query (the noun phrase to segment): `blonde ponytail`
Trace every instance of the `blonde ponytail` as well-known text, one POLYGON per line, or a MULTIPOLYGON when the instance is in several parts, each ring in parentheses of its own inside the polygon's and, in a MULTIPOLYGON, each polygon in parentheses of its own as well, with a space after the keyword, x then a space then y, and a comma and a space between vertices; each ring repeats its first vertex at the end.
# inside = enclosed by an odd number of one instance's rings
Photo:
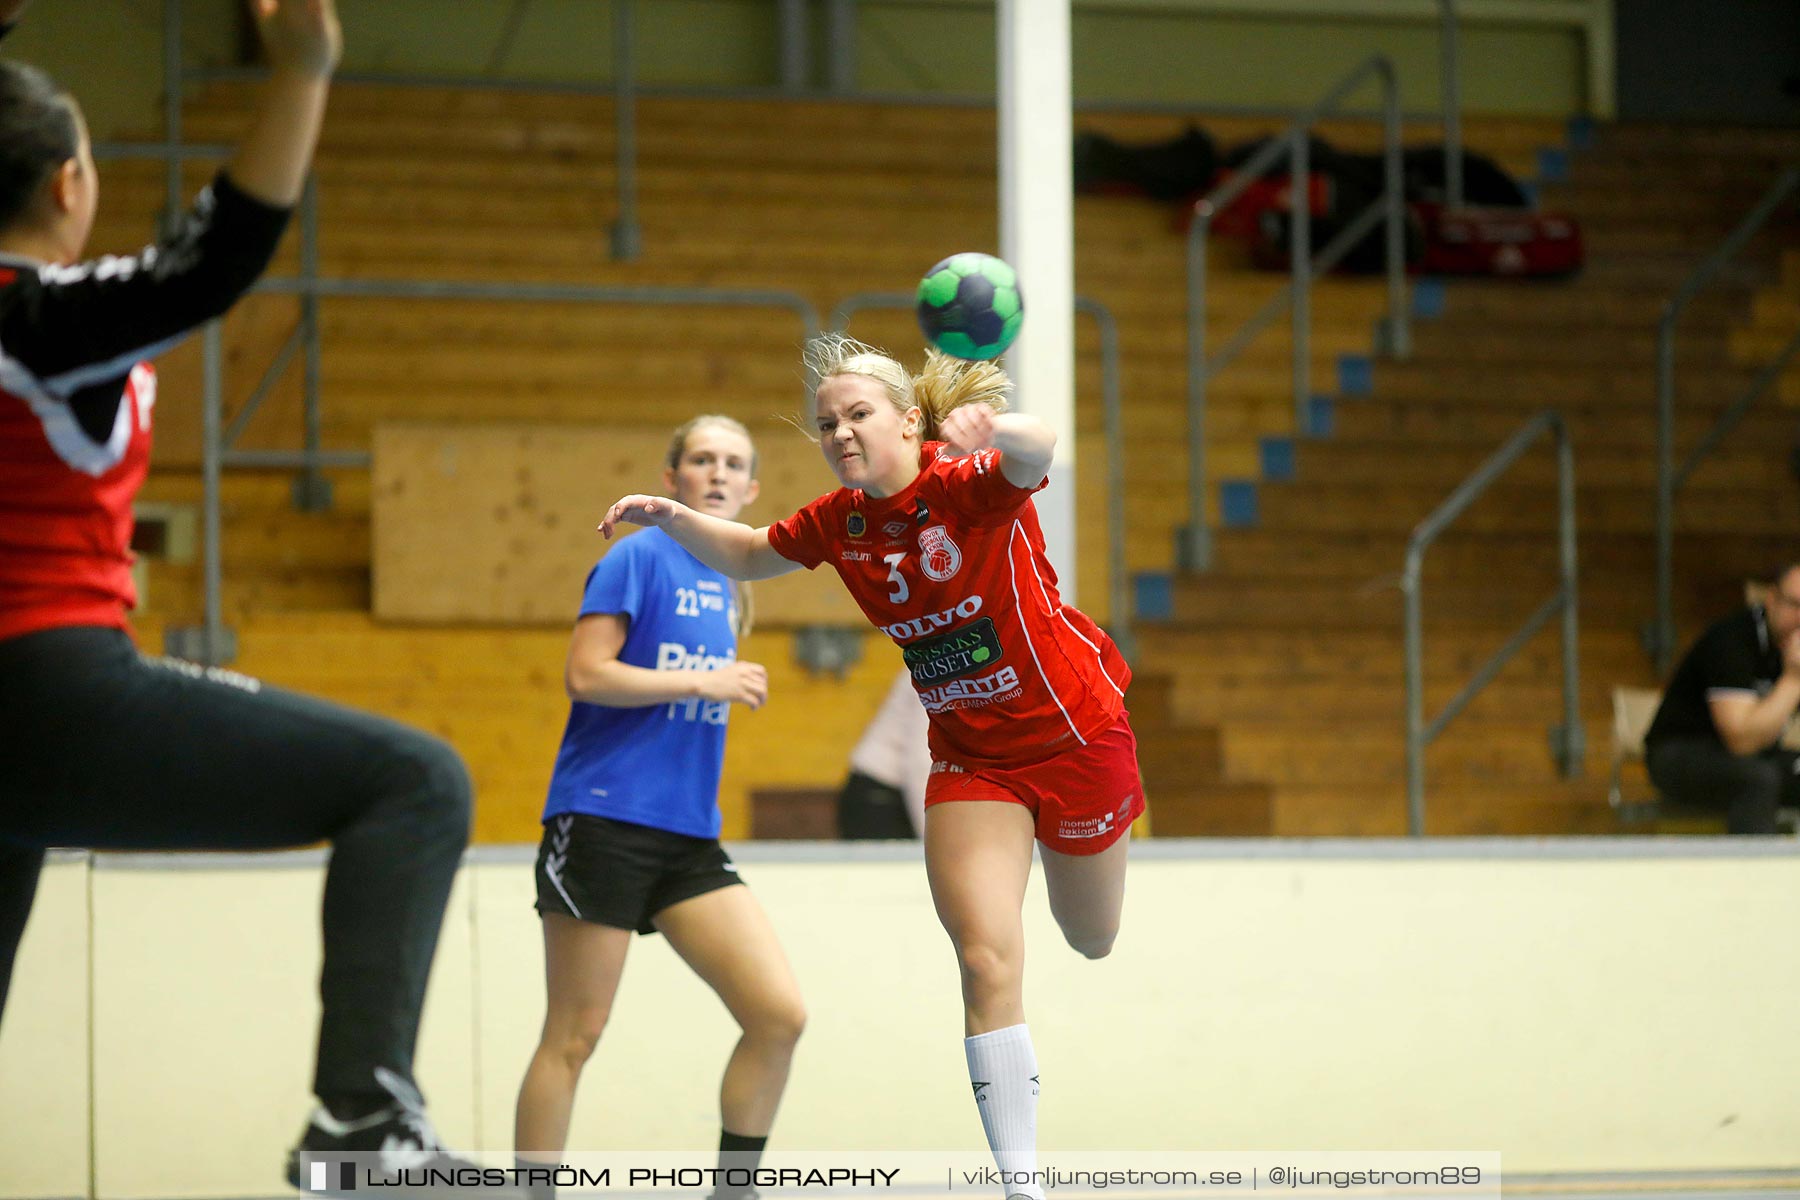
POLYGON ((996 414, 1008 411, 1012 382, 1002 369, 991 361, 970 361, 951 357, 934 349, 928 351, 924 367, 912 380, 913 403, 919 407, 923 415, 923 436, 926 441, 939 439, 941 423, 955 409, 973 403, 985 404, 996 414))

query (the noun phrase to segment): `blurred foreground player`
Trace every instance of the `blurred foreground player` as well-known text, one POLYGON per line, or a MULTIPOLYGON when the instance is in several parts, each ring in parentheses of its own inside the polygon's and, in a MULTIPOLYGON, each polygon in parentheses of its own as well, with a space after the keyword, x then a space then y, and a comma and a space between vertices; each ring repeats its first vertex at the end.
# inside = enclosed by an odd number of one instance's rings
POLYGON ((233 304, 265 268, 302 190, 342 41, 333 0, 251 0, 271 71, 260 110, 240 146, 175 233, 134 257, 81 261, 95 215, 99 185, 79 105, 39 70, 0 61, 0 764, 0 1005, 47 846, 119 850, 243 850, 332 842, 323 907, 322 1010, 314 1085, 320 1104, 288 1162, 288 1182, 305 1187, 310 1154, 371 1152, 370 1166, 448 1165, 411 1077, 420 1011, 448 893, 468 834, 470 781, 454 751, 423 733, 218 670, 140 656, 130 637, 132 502, 146 475, 157 377, 146 361, 233 304))

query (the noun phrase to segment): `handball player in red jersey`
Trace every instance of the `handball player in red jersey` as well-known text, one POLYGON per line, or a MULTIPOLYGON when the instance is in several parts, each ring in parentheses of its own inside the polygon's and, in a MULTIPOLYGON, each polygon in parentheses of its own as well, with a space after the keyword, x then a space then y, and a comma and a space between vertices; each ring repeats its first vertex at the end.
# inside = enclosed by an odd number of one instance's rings
POLYGON ((866 616, 900 646, 929 719, 933 767, 926 797, 925 857, 934 904, 959 958, 965 1007, 965 1054, 982 1122, 1011 1196, 1043 1197, 1034 1181, 1038 1069, 1024 1017, 1022 904, 1035 842, 1040 845, 1051 912, 1072 948, 1093 959, 1109 953, 1120 925, 1129 827, 1145 807, 1134 741, 1123 702, 1131 673, 1110 639, 1087 616, 1061 602, 1032 499, 1052 462, 1055 434, 1034 418, 1004 411, 1011 382, 998 367, 931 354, 916 378, 883 352, 835 334, 811 343, 807 359, 819 383, 814 404, 818 442, 841 487, 774 525, 754 529, 707 516, 663 497, 627 496, 611 507, 600 528, 609 537, 618 522, 658 526, 702 561, 737 579, 755 580, 831 563, 866 616))

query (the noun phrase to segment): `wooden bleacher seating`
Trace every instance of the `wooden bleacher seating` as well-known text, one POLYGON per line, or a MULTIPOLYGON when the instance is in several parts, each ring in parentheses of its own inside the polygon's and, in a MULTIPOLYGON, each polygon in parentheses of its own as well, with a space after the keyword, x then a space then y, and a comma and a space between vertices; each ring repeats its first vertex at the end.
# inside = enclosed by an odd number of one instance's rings
MULTIPOLYGON (((1159 833, 1399 833, 1399 604, 1390 584, 1409 528, 1533 410, 1554 403, 1570 418, 1582 486, 1583 709, 1591 736, 1605 727, 1610 686, 1651 683, 1634 631, 1649 609, 1650 331, 1667 291, 1747 205, 1745 176, 1792 143, 1785 133, 1697 140, 1680 131, 1609 129, 1545 201, 1588 220, 1592 268, 1570 284, 1457 283, 1443 319, 1419 326, 1411 363, 1377 365, 1374 397, 1338 402, 1332 439, 1299 442, 1295 483, 1261 485, 1259 527, 1219 533, 1215 571, 1177 584, 1175 620, 1142 627, 1134 710, 1159 833)), ((789 288, 826 311, 851 292, 900 290, 947 250, 996 244, 992 115, 976 109, 648 98, 640 104, 642 260, 611 263, 605 230, 613 215, 610 110, 604 98, 344 86, 337 89, 319 165, 327 275, 789 288)), ((381 428, 412 423, 564 423, 646 447, 695 411, 724 411, 746 421, 772 455, 800 398, 796 319, 781 312, 335 299, 323 305, 326 446, 369 450, 381 428)), ((372 621, 373 497, 367 474, 334 471, 338 505, 327 515, 293 512, 280 473, 231 472, 226 479, 226 610, 239 629, 245 669, 415 720, 455 738, 481 782, 481 837, 529 838, 561 720, 561 628, 415 627, 372 621)), ((1087 196, 1077 201, 1077 288, 1112 307, 1124 341, 1131 569, 1168 570, 1174 529, 1185 521, 1183 259, 1169 211, 1138 200, 1087 196)), ((1554 634, 1545 634, 1451 730, 1429 756, 1433 832, 1564 832, 1612 827, 1599 781, 1563 784, 1550 773, 1543 735, 1558 694, 1554 634)), ((1436 706, 1551 586, 1546 454, 1433 549, 1427 570, 1428 693, 1436 706)), ((776 702, 735 722, 726 794, 727 833, 748 833, 751 790, 835 788, 847 748, 890 677, 893 652, 872 635, 848 680, 813 679, 792 664, 784 634, 770 624, 745 649, 770 661, 776 702)), ((1723 580, 1762 566, 1791 529, 1790 412, 1757 412, 1683 496, 1677 558, 1683 622, 1718 609, 1723 580)), ((1800 306, 1800 255, 1788 254, 1776 284, 1754 264, 1695 305, 1683 327, 1681 444, 1690 446, 1800 306)), ((1211 389, 1208 477, 1255 478, 1262 437, 1293 434, 1285 330, 1271 330, 1211 389)), ((167 359, 152 499, 191 504, 197 494, 199 357, 191 345, 167 359)), ((1364 353, 1385 298, 1376 280, 1329 279, 1315 295, 1313 386, 1331 393, 1339 353, 1364 353)), ((260 297, 227 320, 227 394, 245 397, 296 319, 292 298, 260 297)), ((1101 457, 1097 341, 1087 321, 1077 320, 1079 485, 1084 513, 1098 513, 1101 457)), ((161 197, 155 168, 109 163, 101 248, 135 246, 161 197)), ((1218 245, 1210 337, 1222 337, 1279 284, 1218 245)), ((1561 138, 1554 122, 1469 119, 1467 142, 1528 176, 1538 146, 1561 138)), ((198 613, 198 568, 150 564, 148 630, 198 613)), ((186 122, 196 141, 233 137, 246 110, 242 87, 215 85, 193 99, 186 122)), ((248 428, 244 445, 291 448, 299 443, 298 386, 291 372, 248 428)), ((1080 117, 1077 125, 1139 141, 1178 133, 1179 118, 1122 113, 1080 117)), ((1101 525, 1081 528, 1080 602, 1104 618, 1101 525)), ((908 314, 866 312, 852 332, 902 350, 918 345, 908 314)), ((1275 122, 1223 117, 1204 121, 1222 145, 1273 131, 1275 122)), ((1344 147, 1373 148, 1374 126, 1344 121, 1321 131, 1344 147)), ((565 514, 578 525, 609 497, 593 495, 565 514)), ((554 584, 571 603, 582 568, 554 584)), ((291 235, 277 271, 296 263, 291 235)), ((1800 404, 1793 375, 1780 394, 1800 404)))

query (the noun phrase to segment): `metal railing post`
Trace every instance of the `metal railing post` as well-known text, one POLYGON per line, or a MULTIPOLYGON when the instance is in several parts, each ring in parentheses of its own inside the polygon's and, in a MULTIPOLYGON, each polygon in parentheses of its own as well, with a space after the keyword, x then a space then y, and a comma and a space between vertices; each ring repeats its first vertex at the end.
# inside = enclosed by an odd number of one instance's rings
POLYGON ((1383 59, 1381 74, 1383 86, 1385 237, 1385 263, 1388 311, 1383 322, 1381 350, 1402 362, 1410 357, 1410 315, 1406 291, 1406 229, 1401 110, 1396 76, 1392 66, 1383 59))
POLYGON ((1422 628, 1422 602, 1420 594, 1423 547, 1409 546, 1402 578, 1404 605, 1404 662, 1406 757, 1405 763, 1409 836, 1424 836, 1424 743, 1422 628))
POLYGON ((222 535, 221 482, 223 448, 220 437, 222 417, 223 368, 222 321, 214 320, 205 327, 203 346, 203 423, 204 573, 203 662, 215 665, 226 660, 223 642, 221 539, 222 535))
POLYGON ((1657 470, 1655 506, 1656 527, 1655 544, 1655 613, 1649 639, 1649 647, 1658 678, 1666 676, 1673 653, 1674 629, 1672 606, 1672 520, 1674 493, 1674 371, 1676 310, 1666 309, 1659 322, 1657 341, 1657 422, 1656 452, 1657 470))
POLYGON ((1800 186, 1800 165, 1784 170, 1757 203, 1715 250, 1699 263, 1668 301, 1659 319, 1657 334, 1657 442, 1655 610, 1644 640, 1660 677, 1667 674, 1676 646, 1672 597, 1674 500, 1683 482, 1743 414, 1779 378, 1779 367, 1795 350, 1792 342, 1770 370, 1765 370, 1719 420, 1679 471, 1675 468, 1675 341, 1679 322, 1688 304, 1749 241, 1800 186))
POLYGON ((1136 663, 1136 646, 1132 626, 1132 603, 1129 595, 1125 487, 1124 429, 1120 383, 1120 357, 1117 324, 1109 309, 1098 301, 1076 297, 1076 309, 1094 318, 1100 339, 1105 433, 1107 445, 1107 501, 1109 608, 1111 637, 1128 662, 1136 663))
POLYGON ((1293 402, 1296 431, 1305 431, 1308 423, 1308 401, 1310 394, 1310 296, 1312 263, 1309 128, 1297 126, 1293 132, 1290 159, 1290 275, 1292 291, 1290 315, 1293 402))
MULTIPOLYGON (((300 317, 303 352, 303 412, 304 416, 303 449, 307 462, 294 484, 294 505, 300 511, 319 512, 330 510, 332 502, 330 482, 319 469, 322 434, 321 392, 322 353, 318 295, 315 287, 310 287, 300 295, 300 317)), ((319 279, 319 227, 317 175, 309 172, 301 202, 300 278, 311 286, 319 279)))
POLYGON ((1563 723, 1560 729, 1558 751, 1560 772, 1565 779, 1576 773, 1584 757, 1585 746, 1579 711, 1579 669, 1578 564, 1576 538, 1576 504, 1572 439, 1565 422, 1558 415, 1554 425, 1557 440, 1559 524, 1559 562, 1563 597, 1562 618, 1563 723))
POLYGON ((1441 19, 1440 32, 1440 52, 1446 182, 1446 205, 1453 209, 1462 208, 1464 201, 1464 163, 1460 119, 1460 87, 1458 21, 1455 0, 1440 0, 1441 19))
POLYGON ((222 613, 221 506, 221 481, 224 453, 222 441, 223 375, 222 321, 216 319, 206 324, 202 332, 202 565, 203 606, 202 621, 198 627, 172 627, 165 632, 165 651, 174 657, 215 666, 235 658, 235 636, 225 627, 222 613))
MULTIPOLYGON (((164 0, 163 110, 164 122, 164 143, 177 148, 182 141, 183 57, 183 23, 182 0, 164 0)), ((158 225, 164 234, 172 233, 184 211, 182 161, 178 155, 173 154, 165 160, 165 201, 158 225)))
POLYGON ((812 71, 810 50, 811 34, 807 0, 778 0, 779 50, 779 65, 782 90, 789 93, 800 93, 806 91, 810 84, 812 71))
POLYGON ((1400 583, 1403 595, 1405 761, 1409 835, 1423 836, 1425 816, 1424 750, 1555 614, 1562 615, 1562 723, 1549 729, 1551 753, 1560 774, 1566 778, 1579 773, 1586 744, 1579 717, 1577 553, 1575 521, 1575 483, 1572 447, 1565 422, 1556 410, 1544 410, 1531 419, 1463 481, 1432 513, 1418 524, 1409 538, 1400 583), (1547 430, 1556 441, 1558 480, 1558 589, 1475 672, 1467 684, 1429 722, 1425 721, 1421 598, 1424 553, 1436 539, 1490 487, 1547 430))
POLYGON ((1203 201, 1196 205, 1189 227, 1187 241, 1187 369, 1188 373, 1187 426, 1188 474, 1187 485, 1187 523, 1177 534, 1176 558, 1180 569, 1191 572, 1209 569, 1211 557, 1210 532, 1206 511, 1205 427, 1208 383, 1206 314, 1207 238, 1215 208, 1210 203, 1203 201))
POLYGON ((618 216, 611 230, 611 255, 617 261, 633 261, 642 253, 641 230, 637 216, 636 192, 635 51, 635 0, 613 0, 613 35, 616 187, 618 198, 618 216))
POLYGON ((856 0, 827 0, 827 74, 829 90, 832 94, 843 96, 855 94, 858 84, 858 17, 856 0))

